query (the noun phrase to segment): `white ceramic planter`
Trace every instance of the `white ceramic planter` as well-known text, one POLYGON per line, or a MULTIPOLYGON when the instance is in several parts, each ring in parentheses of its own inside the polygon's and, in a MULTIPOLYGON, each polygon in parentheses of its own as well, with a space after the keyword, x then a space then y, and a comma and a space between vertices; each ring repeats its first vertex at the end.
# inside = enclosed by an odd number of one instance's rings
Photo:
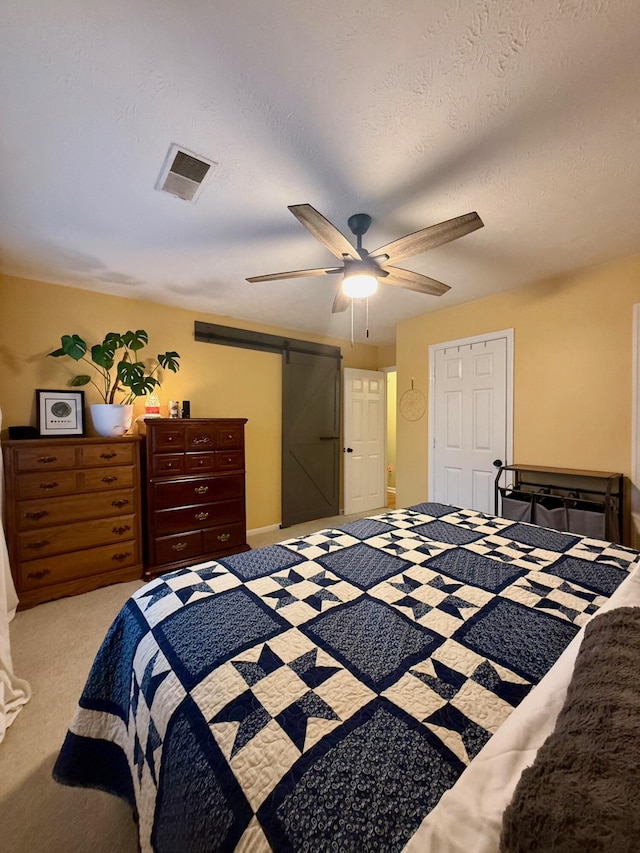
POLYGON ((105 437, 118 437, 124 435, 129 429, 131 425, 133 412, 133 405, 115 404, 90 404, 90 412, 93 426, 98 435, 105 437))

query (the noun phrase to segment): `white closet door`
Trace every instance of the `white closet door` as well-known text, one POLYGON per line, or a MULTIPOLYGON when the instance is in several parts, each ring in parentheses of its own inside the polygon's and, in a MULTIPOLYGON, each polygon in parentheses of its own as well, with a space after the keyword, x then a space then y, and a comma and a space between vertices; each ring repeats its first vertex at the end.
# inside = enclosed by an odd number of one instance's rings
POLYGON ((442 345, 433 351, 434 365, 432 376, 433 434, 430 450, 433 474, 431 500, 491 513, 494 509, 494 482, 497 471, 493 461, 507 459, 507 411, 508 377, 507 340, 504 336, 452 346, 442 345))

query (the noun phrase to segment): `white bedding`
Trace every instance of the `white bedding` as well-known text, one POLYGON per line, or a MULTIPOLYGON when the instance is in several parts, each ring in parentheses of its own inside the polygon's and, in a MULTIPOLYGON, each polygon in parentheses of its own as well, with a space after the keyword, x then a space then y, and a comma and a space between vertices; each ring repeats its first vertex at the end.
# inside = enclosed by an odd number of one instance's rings
MULTIPOLYGON (((29 700, 31 693, 29 684, 15 675, 11 656, 9 624, 15 614, 18 601, 11 573, 4 531, 2 524, 3 494, 4 483, 2 455, 0 451, 0 743, 3 741, 7 728, 12 722, 24 704, 29 700)), ((0 408, 0 428, 2 424, 2 412, 0 408)))
MULTIPOLYGON (((548 673, 513 712, 463 773, 453 788, 446 792, 404 849, 404 853, 498 853, 503 811, 510 802, 519 779, 524 769, 532 764, 538 750, 553 730, 559 713, 563 705, 584 631, 583 627, 548 673)), ((599 613, 623 606, 640 606, 640 565, 636 567, 600 609, 599 613)))

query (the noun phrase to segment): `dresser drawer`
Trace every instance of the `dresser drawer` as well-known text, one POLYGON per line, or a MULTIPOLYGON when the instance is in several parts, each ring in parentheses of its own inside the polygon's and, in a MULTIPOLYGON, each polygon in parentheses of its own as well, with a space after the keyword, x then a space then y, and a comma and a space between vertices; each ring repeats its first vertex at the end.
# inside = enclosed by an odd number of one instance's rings
POLYGON ((186 507, 160 510, 154 513, 154 530, 160 536, 206 528, 234 521, 241 521, 244 516, 244 498, 186 507))
POLYGON ((236 522, 202 531, 203 541, 203 552, 207 554, 229 549, 244 545, 245 541, 245 529, 244 524, 240 522, 236 522))
POLYGON ((89 495, 73 495, 26 501, 18 501, 16 509, 16 521, 19 530, 42 528, 57 524, 74 522, 92 518, 109 517, 130 513, 137 506, 134 489, 124 489, 89 495))
POLYGON ((88 549, 30 561, 19 565, 19 581, 21 590, 30 590, 74 579, 93 576, 100 573, 135 566, 139 561, 138 547, 134 540, 111 545, 88 549))
POLYGON ((203 551, 202 540, 202 532, 199 530, 180 534, 154 539, 155 557, 155 562, 161 564, 172 563, 178 560, 196 558, 202 555, 203 551))
POLYGON ((17 470, 21 472, 36 470, 46 471, 59 469, 72 468, 76 465, 76 445, 63 446, 59 445, 41 445, 37 447, 27 446, 14 449, 17 470))
POLYGON ((155 509, 160 509, 183 506, 199 503, 207 503, 213 500, 222 500, 244 496, 244 478, 242 474, 235 476, 227 476, 195 478, 156 483, 153 487, 153 501, 155 509))
POLYGON ((185 449, 188 451, 201 451, 214 450, 215 446, 215 442, 216 430, 214 425, 210 423, 204 424, 187 424, 185 426, 185 449))
POLYGON ((244 454, 243 450, 228 450, 224 451, 217 451, 215 455, 216 457, 216 469, 220 471, 238 469, 244 469, 244 454))
POLYGON ((114 518, 96 519, 59 526, 18 533, 17 551, 20 561, 33 560, 47 555, 64 553, 92 546, 103 545, 133 539, 137 533, 136 515, 126 515, 114 518))
POLYGON ((200 453, 189 453, 185 454, 185 473, 189 474, 204 473, 209 473, 215 471, 217 467, 216 463, 217 455, 213 452, 204 452, 200 453))
POLYGON ((152 456, 151 463, 151 476, 174 475, 179 475, 184 473, 184 455, 181 453, 175 453, 173 454, 156 454, 152 456))
POLYGON ((158 424, 150 428, 147 424, 147 433, 150 433, 151 449, 154 454, 158 453, 176 451, 183 451, 185 446, 184 433, 184 427, 181 425, 175 425, 168 424, 158 424))
POLYGON ((93 466, 120 465, 133 464, 135 459, 136 448, 135 444, 129 441, 124 441, 120 442, 111 442, 107 444, 94 444, 82 445, 80 448, 81 458, 80 462, 83 467, 93 466))
POLYGON ((85 491, 122 488, 133 486, 135 481, 133 466, 118 466, 112 467, 107 470, 98 468, 85 470, 82 476, 83 486, 85 491))
POLYGON ((26 473, 16 478, 15 485, 17 499, 38 498, 51 495, 74 494, 81 490, 81 475, 79 471, 61 471, 26 473))
POLYGON ((232 425, 216 425, 215 430, 215 445, 216 449, 241 449, 243 445, 244 430, 242 425, 230 424, 232 425))

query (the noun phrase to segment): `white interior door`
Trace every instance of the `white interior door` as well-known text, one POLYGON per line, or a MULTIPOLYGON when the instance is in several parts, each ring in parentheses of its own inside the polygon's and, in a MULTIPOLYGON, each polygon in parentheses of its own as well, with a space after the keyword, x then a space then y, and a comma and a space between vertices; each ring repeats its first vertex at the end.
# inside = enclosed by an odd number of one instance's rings
POLYGON ((344 511, 346 515, 386 506, 385 484, 386 376, 383 372, 345 368, 343 379, 343 400, 344 404, 343 447, 344 511))
POLYGON ((496 460, 505 463, 511 458, 512 332, 501 332, 485 337, 452 342, 430 348, 431 374, 430 404, 431 408, 430 489, 431 500, 493 513, 496 460))

